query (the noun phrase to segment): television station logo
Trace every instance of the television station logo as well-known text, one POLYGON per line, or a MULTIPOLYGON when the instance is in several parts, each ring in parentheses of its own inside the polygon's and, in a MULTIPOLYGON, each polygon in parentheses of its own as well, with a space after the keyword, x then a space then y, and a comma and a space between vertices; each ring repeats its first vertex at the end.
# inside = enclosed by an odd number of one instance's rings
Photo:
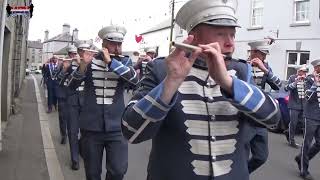
POLYGON ((33 14, 34 5, 31 3, 30 2, 29 6, 15 6, 7 4, 6 9, 8 18, 9 17, 22 16, 32 18, 33 14))

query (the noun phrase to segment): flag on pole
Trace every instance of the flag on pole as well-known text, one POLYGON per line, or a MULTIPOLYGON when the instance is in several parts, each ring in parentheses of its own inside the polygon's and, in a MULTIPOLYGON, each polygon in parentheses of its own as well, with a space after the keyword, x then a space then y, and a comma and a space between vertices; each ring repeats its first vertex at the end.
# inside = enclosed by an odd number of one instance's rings
POLYGON ((98 43, 102 40, 101 39, 98 35, 95 39, 95 42, 98 43))

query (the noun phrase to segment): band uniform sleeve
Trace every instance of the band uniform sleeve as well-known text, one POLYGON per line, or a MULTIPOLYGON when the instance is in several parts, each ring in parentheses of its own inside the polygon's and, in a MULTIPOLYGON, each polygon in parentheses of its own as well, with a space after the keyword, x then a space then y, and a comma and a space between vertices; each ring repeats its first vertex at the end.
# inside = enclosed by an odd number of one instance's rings
POLYGON ((251 119, 262 125, 266 127, 271 127, 276 124, 279 117, 279 109, 277 104, 273 98, 269 95, 264 92, 260 89, 254 84, 252 75, 250 65, 248 65, 248 72, 246 81, 239 79, 232 75, 233 82, 232 89, 233 93, 232 97, 228 96, 224 91, 222 94, 229 99, 234 106, 241 112, 251 119))
POLYGON ((148 72, 143 80, 140 82, 139 87, 135 92, 132 99, 129 103, 123 115, 122 122, 122 130, 124 137, 128 139, 130 143, 139 143, 153 138, 157 133, 172 106, 175 104, 177 95, 175 95, 170 104, 164 103, 160 98, 163 92, 164 84, 156 77, 156 73, 157 69, 152 62, 147 65, 148 72))
POLYGON ((297 88, 297 82, 296 84, 294 76, 290 76, 288 80, 288 83, 285 87, 285 91, 291 91, 297 88))
POLYGON ((277 75, 276 77, 272 71, 272 70, 269 66, 268 69, 269 70, 267 76, 266 74, 267 79, 266 80, 267 82, 273 90, 279 90, 281 87, 282 83, 280 79, 279 77, 278 79, 277 75))
POLYGON ((74 70, 70 69, 70 71, 72 71, 68 78, 69 84, 68 82, 68 87, 73 90, 76 90, 81 84, 85 79, 86 78, 88 73, 88 69, 90 65, 90 63, 87 67, 86 71, 83 73, 82 73, 79 71, 79 67, 74 70))
POLYGON ((320 93, 320 87, 318 86, 316 86, 315 82, 310 88, 306 90, 305 96, 307 101, 310 102, 318 102, 317 90, 317 88, 320 93))
POLYGON ((142 61, 138 61, 134 66, 135 71, 136 70, 141 69, 142 63, 142 61))
POLYGON ((68 71, 64 72, 63 71, 62 66, 61 69, 57 75, 57 80, 59 83, 59 85, 63 85, 66 80, 67 80, 69 73, 68 71))
POLYGON ((132 60, 129 58, 128 58, 122 62, 119 61, 114 58, 112 58, 112 60, 109 66, 110 69, 121 77, 128 82, 134 85, 136 85, 137 84, 139 80, 137 74, 132 65, 132 60))
POLYGON ((307 76, 307 78, 305 80, 305 86, 306 90, 310 89, 314 83, 314 79, 313 75, 311 75, 307 76))

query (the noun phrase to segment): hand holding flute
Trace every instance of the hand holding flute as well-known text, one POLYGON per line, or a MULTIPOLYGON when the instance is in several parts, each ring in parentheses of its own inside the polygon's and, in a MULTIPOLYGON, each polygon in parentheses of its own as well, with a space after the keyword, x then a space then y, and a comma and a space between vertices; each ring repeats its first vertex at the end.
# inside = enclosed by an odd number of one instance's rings
MULTIPOLYGON (((171 43, 172 47, 173 46, 177 48, 178 48, 182 49, 187 52, 192 52, 198 50, 202 51, 201 47, 192 45, 191 44, 181 43, 173 41, 171 43)), ((226 59, 224 60, 228 60, 226 55, 222 54, 221 55, 226 59)))
POLYGON ((315 82, 317 86, 320 86, 320 73, 319 73, 316 71, 313 72, 315 82))
MULTIPOLYGON (((227 57, 226 55, 222 54, 221 48, 219 43, 217 42, 212 43, 204 45, 192 46, 190 41, 189 43, 185 41, 184 43, 181 43, 173 42, 172 45, 178 48, 171 54, 169 55, 175 54, 176 51, 180 52, 182 50, 185 52, 192 52, 190 56, 194 56, 196 53, 196 59, 199 55, 200 56, 205 60, 208 67, 209 75, 224 89, 231 94, 232 84, 232 78, 230 77, 226 68, 226 64, 225 60, 230 60, 231 57, 227 57)), ((178 58, 180 57, 175 57, 178 58)), ((169 59, 168 57, 167 60, 169 59)), ((168 67, 169 69, 169 64, 168 67)))
MULTIPOLYGON (((103 49, 98 51, 97 50, 87 49, 81 49, 85 51, 91 52, 95 55, 99 53, 99 52, 103 52, 103 49)), ((108 54, 112 57, 126 57, 122 55, 118 55, 110 53, 108 54)))

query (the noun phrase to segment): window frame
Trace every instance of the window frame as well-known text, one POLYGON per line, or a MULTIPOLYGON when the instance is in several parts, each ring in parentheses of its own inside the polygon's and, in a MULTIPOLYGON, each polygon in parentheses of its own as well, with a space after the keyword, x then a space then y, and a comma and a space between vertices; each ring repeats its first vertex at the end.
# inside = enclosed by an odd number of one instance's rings
MULTIPOLYGON (((250 27, 253 28, 261 28, 263 27, 262 23, 263 24, 262 22, 264 9, 264 4, 263 0, 251 0, 251 4, 250 17, 250 27), (260 17, 261 18, 260 20, 260 24, 253 25, 253 21, 254 23, 253 19, 258 17, 260 16, 256 16, 254 18, 254 10, 256 10, 257 9, 262 9, 262 15, 260 17), (261 5, 262 3, 261 7, 254 7, 255 1, 261 1, 261 5)), ((257 22, 257 21, 258 20, 254 21, 257 22)))
MULTIPOLYGON (((310 59, 311 52, 306 50, 299 51, 295 50, 287 50, 286 53, 286 64, 285 75, 287 80, 290 76, 290 74, 288 77, 288 68, 296 68, 301 66, 300 64, 301 58, 301 54, 305 53, 308 54, 309 54, 309 58, 310 59), (297 55, 297 59, 296 64, 289 64, 289 54, 292 53, 296 53, 297 55)), ((309 64, 309 60, 308 60, 307 59, 306 65, 308 66, 309 64)))
POLYGON ((293 23, 295 24, 306 23, 310 23, 310 0, 293 0, 293 23), (307 12, 307 18, 304 20, 299 20, 298 22, 297 17, 297 4, 300 2, 307 2, 308 4, 307 8, 308 7, 306 14, 307 12))

